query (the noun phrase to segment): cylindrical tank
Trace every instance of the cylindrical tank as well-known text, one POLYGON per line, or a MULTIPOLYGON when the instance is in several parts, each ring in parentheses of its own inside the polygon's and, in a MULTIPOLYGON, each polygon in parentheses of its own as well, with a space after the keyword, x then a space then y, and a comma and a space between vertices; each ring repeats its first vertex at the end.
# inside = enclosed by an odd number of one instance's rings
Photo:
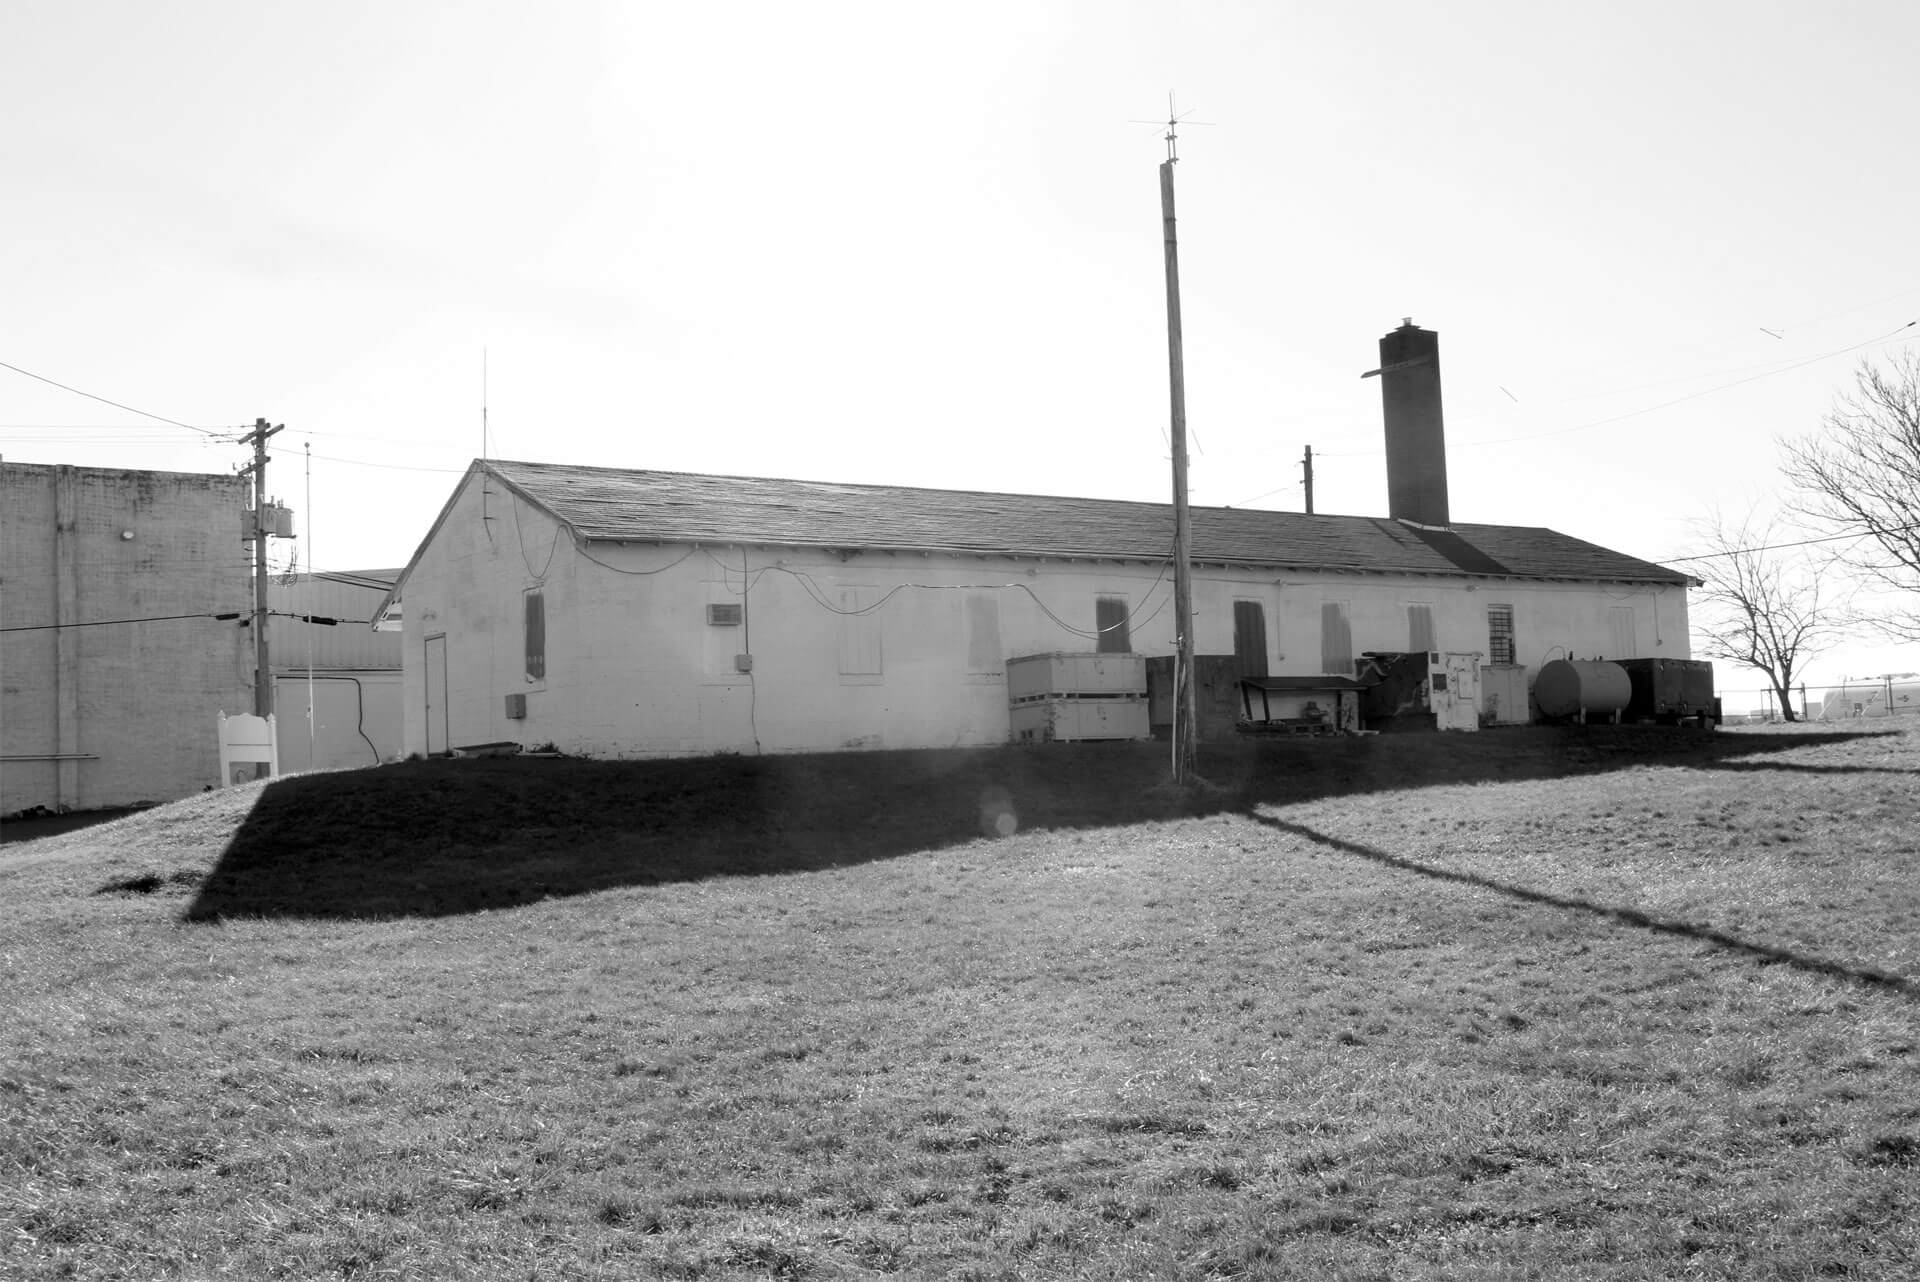
POLYGON ((1612 715, 1624 709, 1631 698, 1631 682, 1625 669, 1613 662, 1581 660, 1553 660, 1541 666, 1534 685, 1534 699, 1543 715, 1552 718, 1598 713, 1612 715))

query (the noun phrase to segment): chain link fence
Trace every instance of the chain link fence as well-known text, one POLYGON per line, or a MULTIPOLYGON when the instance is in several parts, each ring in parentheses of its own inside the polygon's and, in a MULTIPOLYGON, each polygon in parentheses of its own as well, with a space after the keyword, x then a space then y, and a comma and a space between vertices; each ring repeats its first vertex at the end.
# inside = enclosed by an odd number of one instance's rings
MULTIPOLYGON (((1920 673, 1859 679, 1832 685, 1798 685, 1792 690, 1795 714, 1805 721, 1885 720, 1920 715, 1920 673)), ((1783 719, 1777 695, 1770 689, 1729 689, 1720 692, 1724 722, 1776 722, 1783 719)))

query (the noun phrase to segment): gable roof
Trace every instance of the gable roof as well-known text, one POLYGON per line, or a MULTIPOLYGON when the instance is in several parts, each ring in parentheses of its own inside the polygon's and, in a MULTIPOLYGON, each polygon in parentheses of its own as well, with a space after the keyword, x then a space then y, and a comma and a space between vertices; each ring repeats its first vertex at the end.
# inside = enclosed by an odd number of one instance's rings
MULTIPOLYGON (((1171 504, 477 460, 474 467, 490 473, 586 541, 685 542, 1043 557, 1166 560, 1173 541, 1171 504)), ((1191 509, 1194 562, 1357 572, 1686 584, 1690 576, 1544 528, 1470 524, 1435 530, 1384 518, 1322 515, 1198 506, 1191 509)))
MULTIPOLYGON (((1171 504, 683 473, 476 459, 374 616, 391 626, 407 579, 471 479, 485 473, 554 519, 581 542, 693 543, 1000 556, 1166 561, 1174 539, 1171 504)), ((1382 518, 1195 506, 1191 510, 1191 558, 1196 563, 1350 572, 1685 585, 1695 581, 1685 574, 1541 527, 1464 524, 1438 529, 1382 518)))

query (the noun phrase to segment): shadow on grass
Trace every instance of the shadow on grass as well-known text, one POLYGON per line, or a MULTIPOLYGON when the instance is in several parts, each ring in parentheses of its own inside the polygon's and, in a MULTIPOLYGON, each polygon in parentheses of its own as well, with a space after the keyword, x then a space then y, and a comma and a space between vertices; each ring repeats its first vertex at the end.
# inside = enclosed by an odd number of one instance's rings
POLYGON ((1485 889, 1525 902, 1585 913, 1658 934, 1679 936, 1705 941, 1764 964, 1777 964, 1819 975, 1847 980, 1913 997, 1920 997, 1920 984, 1896 974, 1837 962, 1747 940, 1705 924, 1656 917, 1636 909, 1599 904, 1588 900, 1541 891, 1469 872, 1439 868, 1351 841, 1337 838, 1300 824, 1257 813, 1250 817, 1265 826, 1342 853, 1435 880, 1485 889))
POLYGON ((59 813, 43 813, 0 820, 0 845, 31 841, 79 830, 139 813, 148 807, 137 806, 108 809, 59 813))
POLYGON ((1920 769, 1864 765, 1824 765, 1788 762, 1756 761, 1720 761, 1701 763, 1701 768, 1740 772, 1778 771, 1822 775, 1834 775, 1860 773, 1906 775, 1920 775, 1920 769))
POLYGON ((1214 786, 1177 792, 1168 785, 1165 745, 1131 743, 632 761, 515 758, 417 761, 360 770, 292 776, 269 783, 184 914, 189 921, 262 915, 303 917, 432 916, 473 912, 610 888, 726 876, 774 874, 879 860, 1022 829, 1094 828, 1432 785, 1571 777, 1647 765, 1704 766, 1833 742, 1841 735, 1748 735, 1633 727, 1528 727, 1474 734, 1248 741, 1202 746, 1199 769, 1214 786))

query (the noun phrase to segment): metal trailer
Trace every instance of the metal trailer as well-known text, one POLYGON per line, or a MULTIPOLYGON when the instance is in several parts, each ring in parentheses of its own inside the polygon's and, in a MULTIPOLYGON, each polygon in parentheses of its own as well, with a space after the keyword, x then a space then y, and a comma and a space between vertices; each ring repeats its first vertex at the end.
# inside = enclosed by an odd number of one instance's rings
POLYGON ((1720 700, 1715 696, 1712 664, 1708 661, 1659 658, 1633 658, 1613 661, 1627 673, 1631 689, 1625 712, 1626 719, 1671 724, 1695 722, 1704 727, 1718 725, 1721 720, 1720 700))

